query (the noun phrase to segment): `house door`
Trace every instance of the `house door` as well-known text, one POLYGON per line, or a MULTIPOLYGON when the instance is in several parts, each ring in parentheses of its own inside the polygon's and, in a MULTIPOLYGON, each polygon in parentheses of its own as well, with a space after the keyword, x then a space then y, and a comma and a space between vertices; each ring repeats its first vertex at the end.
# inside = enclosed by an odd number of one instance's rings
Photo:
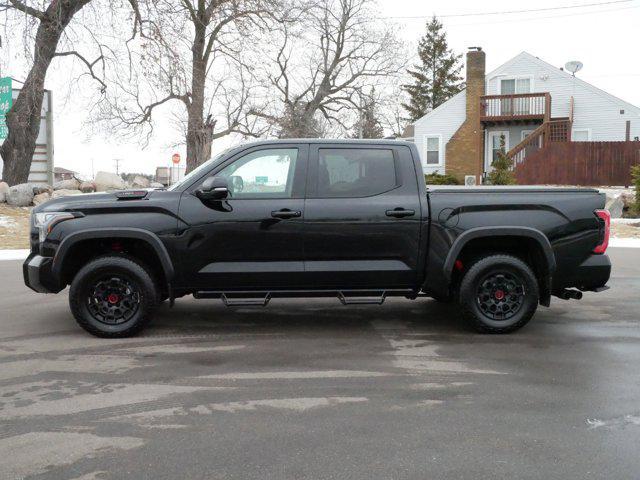
MULTIPOLYGON (((510 95, 531 93, 532 87, 530 78, 506 78, 500 80, 500 95, 510 95)), ((506 98, 501 101, 501 115, 525 115, 531 113, 531 103, 532 99, 527 97, 523 98, 506 98)))
POLYGON ((485 165, 485 171, 488 172, 492 171, 492 162, 497 159, 498 152, 500 152, 501 148, 504 148, 504 152, 509 152, 509 131, 490 131, 488 134, 487 151, 485 157, 486 160, 485 165), (504 136, 504 147, 501 147, 501 137, 504 136))

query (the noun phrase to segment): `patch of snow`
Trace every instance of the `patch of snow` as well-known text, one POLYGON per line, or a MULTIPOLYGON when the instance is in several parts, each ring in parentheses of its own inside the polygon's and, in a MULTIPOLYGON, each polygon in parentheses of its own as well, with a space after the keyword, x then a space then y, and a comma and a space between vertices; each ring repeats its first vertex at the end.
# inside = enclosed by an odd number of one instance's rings
POLYGON ((614 224, 639 224, 640 226, 640 218, 614 218, 616 219, 611 219, 611 223, 614 224))
POLYGON ((29 254, 29 249, 6 249, 4 250, 0 249, 0 261, 5 260, 25 260, 29 254))
POLYGON ((609 243, 609 247, 614 248, 640 248, 640 238, 611 238, 609 243))
POLYGON ((9 228, 15 227, 16 223, 12 218, 5 216, 0 215, 0 227, 9 228))

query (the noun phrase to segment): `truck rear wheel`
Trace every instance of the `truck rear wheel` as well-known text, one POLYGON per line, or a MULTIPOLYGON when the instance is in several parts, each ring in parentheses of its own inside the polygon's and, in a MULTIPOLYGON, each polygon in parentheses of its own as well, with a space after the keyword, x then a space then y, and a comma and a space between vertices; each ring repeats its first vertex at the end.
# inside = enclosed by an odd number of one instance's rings
POLYGON ((518 329, 525 325, 532 317, 536 311, 539 299, 539 291, 537 279, 529 266, 518 258, 508 255, 492 255, 481 258, 474 263, 465 274, 460 285, 459 301, 465 316, 476 330, 485 333, 507 333, 518 329))
POLYGON ((69 296, 71 310, 78 324, 88 332, 99 337, 114 338, 131 336, 137 333, 149 322, 154 309, 158 302, 158 291, 150 274, 143 266, 130 258, 113 255, 108 255, 94 259, 81 268, 72 281, 69 296))

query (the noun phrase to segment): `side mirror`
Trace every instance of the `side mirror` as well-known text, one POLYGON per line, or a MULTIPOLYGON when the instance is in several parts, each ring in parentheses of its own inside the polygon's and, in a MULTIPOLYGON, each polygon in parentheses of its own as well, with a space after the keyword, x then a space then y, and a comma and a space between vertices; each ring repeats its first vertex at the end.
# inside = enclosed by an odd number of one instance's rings
POLYGON ((195 191, 197 197, 204 200, 218 200, 226 198, 229 196, 229 189, 227 179, 226 177, 207 177, 202 184, 201 188, 195 191))

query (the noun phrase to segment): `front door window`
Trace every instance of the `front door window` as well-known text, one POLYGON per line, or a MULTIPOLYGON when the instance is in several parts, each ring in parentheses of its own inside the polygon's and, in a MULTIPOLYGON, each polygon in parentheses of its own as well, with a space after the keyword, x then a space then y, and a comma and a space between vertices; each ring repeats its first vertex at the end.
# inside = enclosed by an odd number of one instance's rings
POLYGON ((298 151, 295 147, 286 149, 269 149, 252 152, 242 157, 223 169, 216 176, 227 177, 232 198, 292 198, 293 183, 298 151))

